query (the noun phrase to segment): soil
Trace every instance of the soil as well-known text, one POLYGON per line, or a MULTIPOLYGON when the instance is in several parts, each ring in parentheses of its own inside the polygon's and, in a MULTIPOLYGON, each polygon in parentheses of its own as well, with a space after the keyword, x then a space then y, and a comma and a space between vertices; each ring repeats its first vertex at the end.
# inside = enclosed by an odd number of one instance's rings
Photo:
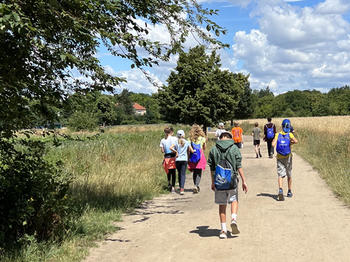
MULTIPOLYGON (((293 190, 294 196, 290 198, 285 197, 285 201, 276 201, 276 195, 278 190, 277 183, 276 158, 268 159, 266 143, 262 142, 262 158, 256 159, 251 137, 245 137, 244 147, 241 151, 243 158, 243 169, 246 176, 248 187, 247 195, 239 187, 239 208, 237 221, 241 233, 223 240, 219 239, 220 226, 218 212, 218 207, 214 202, 214 194, 210 187, 209 167, 202 176, 200 193, 194 195, 191 190, 193 185, 191 173, 187 175, 184 195, 174 194, 167 194, 146 202, 142 206, 131 213, 123 215, 123 221, 115 224, 120 229, 90 250, 86 262, 103 262, 116 261, 139 262, 148 261, 157 262, 174 261, 178 262, 197 261, 315 261, 350 261, 350 209, 337 199, 317 173, 307 162, 294 153, 293 160, 293 190)), ((229 230, 229 217, 230 211, 227 207, 227 224, 229 230)), ((288 181, 284 181, 284 190, 286 195, 288 181)))

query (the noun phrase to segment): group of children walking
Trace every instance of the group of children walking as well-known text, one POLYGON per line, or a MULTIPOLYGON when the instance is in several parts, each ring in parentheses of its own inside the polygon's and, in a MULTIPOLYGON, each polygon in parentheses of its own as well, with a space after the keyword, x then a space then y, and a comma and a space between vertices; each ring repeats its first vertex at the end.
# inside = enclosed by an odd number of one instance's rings
POLYGON ((197 193, 200 192, 200 184, 202 173, 206 166, 207 162, 204 153, 206 146, 206 140, 204 132, 199 125, 194 124, 189 132, 189 139, 185 140, 185 133, 182 129, 177 131, 176 137, 173 136, 174 130, 170 127, 164 129, 165 138, 161 139, 160 146, 161 150, 164 155, 163 166, 168 178, 168 187, 171 192, 175 193, 176 170, 178 171, 179 191, 180 195, 184 195, 184 189, 186 178, 186 170, 189 169, 193 174, 193 193, 197 193))
MULTIPOLYGON (((246 193, 248 188, 242 167, 242 157, 239 149, 243 147, 243 141, 242 137, 243 131, 236 121, 231 132, 224 130, 224 124, 220 123, 215 135, 219 139, 211 149, 208 158, 208 163, 211 173, 211 188, 215 193, 215 203, 219 205, 219 214, 221 226, 219 237, 223 239, 227 238, 226 217, 226 208, 228 203, 231 208, 231 234, 236 234, 240 233, 237 223, 238 197, 238 189, 239 175, 242 185, 242 190, 246 193)), ((170 127, 165 129, 165 138, 160 142, 161 149, 164 154, 163 166, 168 176, 169 189, 174 192, 175 180, 175 167, 178 171, 179 179, 180 194, 183 194, 185 181, 186 165, 193 173, 193 178, 194 184, 193 193, 200 192, 199 184, 202 172, 205 169, 206 161, 203 151, 206 145, 205 135, 202 129, 197 125, 193 125, 189 134, 190 139, 186 142, 184 131, 180 129, 177 133, 177 138, 173 137, 173 131, 170 127)), ((282 121, 282 131, 277 133, 275 125, 271 122, 271 118, 268 118, 268 122, 264 127, 264 139, 268 144, 268 157, 272 158, 273 154, 273 149, 276 148, 277 156, 278 191, 277 200, 283 201, 284 197, 282 188, 283 178, 287 176, 288 180, 288 190, 287 197, 292 197, 292 179, 291 175, 292 167, 292 160, 291 145, 298 143, 294 135, 290 120, 286 119, 282 121)), ((258 126, 257 122, 252 132, 253 142, 257 159, 262 156, 260 150, 260 135, 262 131, 258 126)))

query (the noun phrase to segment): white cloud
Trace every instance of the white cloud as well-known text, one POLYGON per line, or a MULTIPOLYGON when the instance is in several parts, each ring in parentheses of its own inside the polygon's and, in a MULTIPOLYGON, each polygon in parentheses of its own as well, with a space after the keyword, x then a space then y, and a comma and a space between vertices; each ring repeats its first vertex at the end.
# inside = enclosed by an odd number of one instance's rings
POLYGON ((246 32, 242 31, 236 32, 232 46, 235 64, 239 61, 243 61, 243 68, 251 74, 251 88, 261 88, 269 85, 275 93, 281 93, 293 89, 307 89, 312 88, 323 90, 341 86, 349 83, 348 73, 350 69, 350 24, 342 16, 340 10, 336 9, 336 4, 341 5, 344 11, 350 5, 340 0, 326 1, 314 7, 306 7, 302 8, 293 6, 280 0, 260 0, 253 15, 258 17, 260 28, 246 32))
POLYGON ((316 11, 319 13, 324 14, 343 14, 350 10, 350 2, 349 4, 348 0, 326 0, 326 1, 321 3, 316 7, 316 11))

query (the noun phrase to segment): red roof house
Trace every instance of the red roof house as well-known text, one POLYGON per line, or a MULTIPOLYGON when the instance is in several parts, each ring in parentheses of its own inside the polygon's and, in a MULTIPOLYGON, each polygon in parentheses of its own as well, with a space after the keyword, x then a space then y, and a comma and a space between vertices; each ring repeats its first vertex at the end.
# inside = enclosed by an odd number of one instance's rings
POLYGON ((135 103, 134 102, 133 107, 135 111, 135 114, 138 115, 142 115, 146 114, 146 108, 142 106, 137 103, 135 103))

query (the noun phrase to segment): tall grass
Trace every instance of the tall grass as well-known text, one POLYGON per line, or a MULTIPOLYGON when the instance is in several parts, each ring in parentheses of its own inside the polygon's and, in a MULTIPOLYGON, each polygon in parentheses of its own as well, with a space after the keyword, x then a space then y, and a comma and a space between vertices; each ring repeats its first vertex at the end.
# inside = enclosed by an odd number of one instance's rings
MULTIPOLYGON (((66 229, 64 242, 58 243, 47 242, 37 243, 34 238, 28 237, 26 248, 1 255, 0 260, 5 262, 14 261, 79 261, 86 255, 88 247, 92 245, 95 240, 102 238, 105 234, 117 230, 112 222, 119 220, 122 212, 135 207, 145 200, 164 192, 167 184, 166 177, 161 165, 162 157, 158 143, 163 136, 163 126, 159 125, 150 127, 146 126, 114 128, 110 128, 103 134, 96 139, 77 141, 64 140, 59 147, 53 147, 46 156, 49 158, 62 161, 66 170, 75 178, 71 188, 71 193, 75 202, 76 215, 70 218, 69 225, 66 229)), ((80 133, 79 137, 84 138, 85 133, 80 133)))

